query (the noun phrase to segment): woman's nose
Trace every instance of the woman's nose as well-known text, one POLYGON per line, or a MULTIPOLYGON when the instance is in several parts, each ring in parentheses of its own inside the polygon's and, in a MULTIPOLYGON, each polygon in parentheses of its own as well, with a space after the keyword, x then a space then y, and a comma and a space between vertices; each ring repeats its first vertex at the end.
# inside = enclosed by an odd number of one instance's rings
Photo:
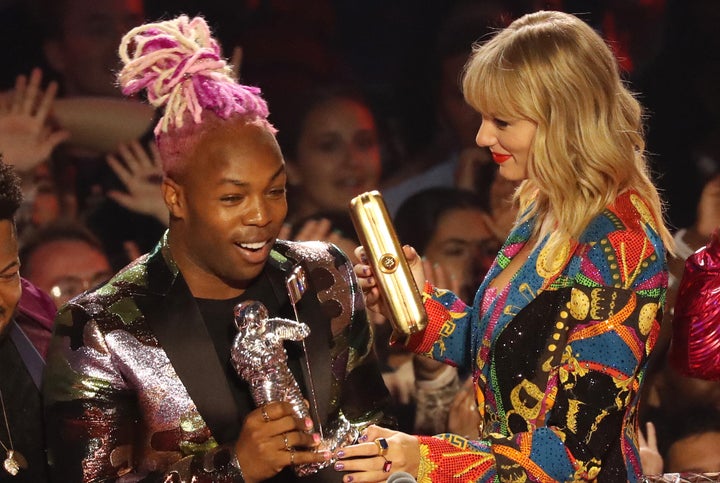
POLYGON ((489 147, 496 144, 496 139, 494 129, 491 123, 483 121, 481 124, 475 139, 476 143, 479 147, 489 147))

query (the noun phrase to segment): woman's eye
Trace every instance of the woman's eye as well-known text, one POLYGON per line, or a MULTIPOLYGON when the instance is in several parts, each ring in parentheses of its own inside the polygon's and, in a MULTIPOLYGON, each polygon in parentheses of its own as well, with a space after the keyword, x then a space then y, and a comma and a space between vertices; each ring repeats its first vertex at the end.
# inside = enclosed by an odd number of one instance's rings
POLYGON ((454 257, 452 258, 459 257, 465 255, 466 250, 465 247, 459 246, 453 246, 449 247, 446 247, 443 251, 444 256, 449 257, 454 257))
POLYGON ((334 152, 338 150, 340 146, 340 142, 334 139, 330 139, 328 140, 322 141, 317 144, 317 148, 322 152, 331 153, 329 152, 334 152))
POLYGON ((368 132, 369 133, 364 133, 356 136, 355 142, 357 147, 364 151, 376 148, 378 144, 378 140, 373 134, 368 132))
POLYGON ((505 128, 509 126, 509 122, 505 121, 501 119, 495 118, 493 121, 495 125, 499 128, 505 128))

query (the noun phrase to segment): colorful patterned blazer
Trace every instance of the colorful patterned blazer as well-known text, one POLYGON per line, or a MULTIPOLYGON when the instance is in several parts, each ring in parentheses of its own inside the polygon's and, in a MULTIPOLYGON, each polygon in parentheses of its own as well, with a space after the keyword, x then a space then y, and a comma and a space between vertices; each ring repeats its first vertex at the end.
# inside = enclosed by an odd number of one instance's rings
POLYGON ((409 343, 413 350, 472 370, 483 423, 481 439, 474 441, 448 434, 420 438, 422 455, 419 482, 469 481, 523 482, 528 481, 636 481, 641 472, 637 446, 637 413, 639 393, 648 358, 658 335, 668 278, 664 248, 646 204, 635 192, 626 192, 591 222, 576 242, 564 246, 560 257, 549 258, 545 240, 541 241, 504 290, 494 295, 488 285, 523 247, 531 235, 535 219, 519 225, 510 234, 469 308, 452 293, 426 285, 423 296, 430 323, 425 332, 413 337, 409 343))
MULTIPOLYGON (((79 482, 132 481, 234 482, 243 480, 229 461, 242 419, 253 407, 242 407, 232 396, 226 373, 220 362, 197 305, 172 258, 165 236, 154 250, 126 267, 104 286, 75 298, 59 312, 49 352, 44 386, 50 463, 55 481, 79 482)), ((306 340, 320 418, 326 422, 336 417, 340 409, 353 424, 391 423, 385 412, 390 400, 372 352, 372 339, 363 303, 349 260, 333 245, 318 242, 298 243, 277 241, 263 274, 269 277, 277 304, 292 314, 284 280, 296 264, 303 264, 309 276, 308 290, 298 305, 301 320, 311 325, 311 334, 306 340)), ((331 469, 302 481, 338 481, 342 475, 331 469)), ((294 473, 287 468, 272 481, 294 481, 294 473)))

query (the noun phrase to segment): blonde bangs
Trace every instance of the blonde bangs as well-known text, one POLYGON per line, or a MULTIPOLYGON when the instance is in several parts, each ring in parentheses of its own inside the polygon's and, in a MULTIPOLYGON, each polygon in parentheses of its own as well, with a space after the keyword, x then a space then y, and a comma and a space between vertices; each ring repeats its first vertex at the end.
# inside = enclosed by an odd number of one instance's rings
POLYGON ((463 91, 466 102, 478 112, 493 116, 517 119, 526 118, 528 114, 524 111, 522 100, 518 98, 516 94, 525 90, 517 73, 516 68, 505 56, 505 51, 497 43, 497 37, 486 44, 475 46, 473 54, 466 65, 463 80, 463 91))

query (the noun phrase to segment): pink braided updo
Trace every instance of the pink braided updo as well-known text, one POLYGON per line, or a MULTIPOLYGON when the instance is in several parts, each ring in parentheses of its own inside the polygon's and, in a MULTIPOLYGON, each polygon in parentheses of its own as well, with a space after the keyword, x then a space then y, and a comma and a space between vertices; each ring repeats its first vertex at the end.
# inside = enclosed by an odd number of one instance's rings
POLYGON ((145 24, 131 30, 123 37, 119 49, 119 55, 124 65, 117 77, 124 95, 132 95, 146 89, 148 101, 155 107, 164 109, 164 113, 154 129, 166 174, 171 166, 175 166, 183 153, 188 153, 204 132, 220 121, 225 121, 233 117, 241 117, 250 122, 262 125, 275 134, 274 129, 267 119, 269 113, 268 108, 257 87, 241 85, 233 78, 232 69, 222 57, 219 44, 212 36, 208 25, 202 17, 190 18, 184 15, 171 20, 145 24))

